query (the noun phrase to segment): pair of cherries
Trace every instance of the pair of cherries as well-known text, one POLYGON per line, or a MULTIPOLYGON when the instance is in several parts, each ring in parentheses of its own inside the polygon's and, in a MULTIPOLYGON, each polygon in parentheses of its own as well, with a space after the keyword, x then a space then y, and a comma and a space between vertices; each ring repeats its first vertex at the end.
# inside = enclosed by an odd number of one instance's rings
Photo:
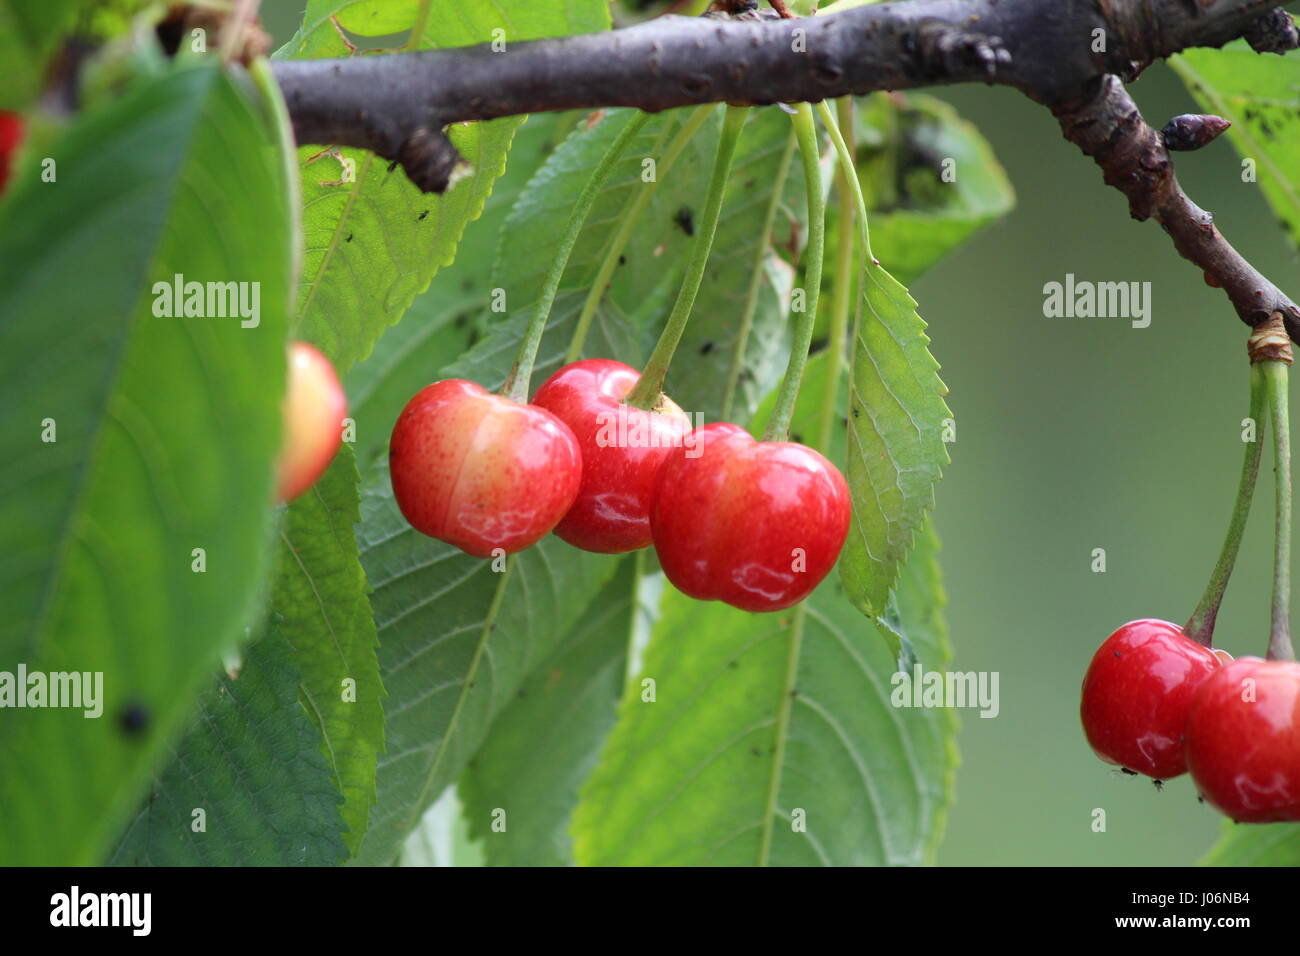
POLYGON ((1168 779, 1189 771, 1202 796, 1222 812, 1237 822, 1300 821, 1300 664, 1246 657, 1235 660, 1193 641, 1176 624, 1148 618, 1124 624, 1096 652, 1083 681, 1081 715, 1087 740, 1101 759, 1157 779, 1168 779))
POLYGON ((599 553, 625 553, 653 544, 667 578, 681 591, 697 599, 720 600, 749 611, 780 611, 807 597, 834 565, 847 534, 850 512, 848 488, 839 470, 819 453, 796 442, 758 442, 736 424, 715 423, 692 429, 689 417, 666 396, 651 411, 634 407, 623 401, 639 379, 637 371, 618 361, 590 358, 560 368, 537 391, 531 404, 518 403, 465 380, 441 380, 413 396, 396 422, 390 445, 390 473, 395 499, 413 528, 480 558, 513 553, 530 546, 552 531, 576 548, 599 553))

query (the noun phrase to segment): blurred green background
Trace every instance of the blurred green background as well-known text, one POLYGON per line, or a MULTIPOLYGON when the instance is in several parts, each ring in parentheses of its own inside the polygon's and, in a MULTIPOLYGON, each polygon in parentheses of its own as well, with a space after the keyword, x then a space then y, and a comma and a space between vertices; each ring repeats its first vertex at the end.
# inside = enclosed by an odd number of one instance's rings
MULTIPOLYGON (((1000 671, 1001 712, 994 720, 963 712, 957 794, 940 860, 941 864, 1184 865, 1198 861, 1219 833, 1219 816, 1199 803, 1186 776, 1157 792, 1148 779, 1121 776, 1091 756, 1077 718, 1079 683, 1093 651, 1117 625, 1140 616, 1184 621, 1196 603, 1220 546, 1234 494, 1241 457, 1240 424, 1247 406, 1246 331, 1220 292, 1206 287, 1197 269, 1179 258, 1157 224, 1132 222, 1123 196, 1102 184, 1100 171, 1062 137, 1050 113, 1011 90, 973 87, 936 91, 977 124, 1006 168, 1019 196, 1017 209, 932 270, 911 288, 930 329, 958 426, 952 464, 938 490, 938 513, 956 669, 1000 671), (1087 280, 1151 282, 1154 319, 1144 330, 1120 319, 1048 319, 1043 316, 1043 285, 1068 274, 1087 280), (1107 572, 1091 572, 1093 548, 1106 549, 1107 572), (1107 832, 1092 832, 1093 808, 1106 810, 1107 832)), ((1283 288, 1295 288, 1297 259, 1254 184, 1241 183, 1239 160, 1226 139, 1198 153, 1179 155, 1177 169, 1186 189, 1251 261, 1283 288)), ((1272 507, 1271 459, 1266 450, 1261 485, 1235 580, 1220 618, 1218 641, 1234 654, 1262 654, 1267 639, 1272 507)), ((1153 126, 1196 106, 1165 65, 1157 63, 1132 89, 1153 126)), ((301 0, 266 0, 262 15, 277 45, 292 35, 300 20, 301 0)))
MULTIPOLYGON (((912 290, 929 322, 958 425, 952 465, 938 491, 938 514, 950 600, 949 616, 959 669, 1001 671, 1002 711, 997 719, 964 718, 957 803, 940 859, 946 863, 1185 864, 1196 861, 1219 833, 1219 816, 1199 803, 1186 776, 1157 792, 1148 779, 1118 776, 1090 757, 1077 717, 1079 683, 1095 647, 1119 624, 1137 617, 1188 618, 1222 543, 1240 466, 1240 423, 1247 405, 1246 330, 1219 291, 1206 287, 1197 269, 1179 258, 1157 224, 1131 221, 1124 197, 1103 185, 1098 167, 1063 140, 1050 114, 1009 90, 964 88, 943 94, 987 135, 1019 193, 1018 208, 916 283, 912 290), (1079 279, 1152 282, 1153 319, 1145 330, 1118 319, 1047 319, 1042 316, 1042 286, 1071 272, 1079 279), (1107 833, 1091 832, 1091 811, 1107 810, 1107 833), (1106 548, 1107 572, 1091 572, 1091 551, 1106 548)), ((1225 140, 1177 159, 1181 181, 1249 260, 1283 287, 1294 287, 1297 259, 1254 184, 1241 183, 1239 159, 1225 140)), ((1219 621, 1218 642, 1234 654, 1263 654, 1267 640, 1272 508, 1271 457, 1268 452, 1239 567, 1219 621)), ((1155 125, 1196 106, 1173 73, 1160 63, 1132 88, 1144 115, 1155 125)))

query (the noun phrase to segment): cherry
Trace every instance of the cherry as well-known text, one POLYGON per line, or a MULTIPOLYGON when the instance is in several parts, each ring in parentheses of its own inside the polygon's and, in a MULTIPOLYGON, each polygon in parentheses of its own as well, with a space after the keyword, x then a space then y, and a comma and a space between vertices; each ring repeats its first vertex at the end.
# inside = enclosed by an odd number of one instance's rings
POLYGON ((8 111, 0 111, 0 191, 2 193, 10 176, 13 156, 24 135, 24 123, 21 114, 8 111))
POLYGON ((560 368, 539 388, 532 402, 550 411, 572 429, 582 452, 582 483, 573 506, 554 530, 565 541, 586 551, 622 554, 651 544, 649 515, 657 471, 673 447, 680 446, 684 435, 691 430, 689 417, 666 396, 654 411, 641 410, 621 402, 639 380, 639 373, 623 363, 605 359, 587 359, 560 368))
POLYGON ((1300 664, 1243 657, 1222 668, 1200 686, 1193 697, 1186 726, 1187 763, 1198 789, 1210 803, 1235 821, 1256 823, 1300 820, 1300 664))
POLYGON ((294 342, 289 348, 289 369, 282 409, 284 421, 281 451, 277 464, 277 499, 286 502, 295 498, 312 485, 326 468, 340 445, 343 421, 347 413, 346 396, 332 364, 318 349, 304 342, 294 342))
POLYGON ((841 472, 818 452, 794 442, 758 442, 735 424, 714 423, 693 431, 666 459, 657 478, 650 523, 656 551, 668 579, 682 592, 694 598, 718 600, 749 611, 775 611, 789 607, 808 596, 834 566, 847 534, 850 517, 849 491, 841 472))
POLYGON ((1187 771, 1182 734, 1194 691, 1221 666, 1214 651, 1190 639, 1178 625, 1155 619, 1140 619, 1123 624, 1097 649, 1082 684, 1081 718, 1087 740, 1100 759, 1163 781, 1187 771))
POLYGON ((395 498, 406 519, 420 532, 448 543, 476 557, 490 557, 497 548, 508 554, 527 548, 551 531, 570 508, 580 488, 582 460, 578 442, 569 428, 551 412, 489 392, 473 382, 455 379, 437 382, 417 392, 397 418, 390 444, 390 475, 395 498))

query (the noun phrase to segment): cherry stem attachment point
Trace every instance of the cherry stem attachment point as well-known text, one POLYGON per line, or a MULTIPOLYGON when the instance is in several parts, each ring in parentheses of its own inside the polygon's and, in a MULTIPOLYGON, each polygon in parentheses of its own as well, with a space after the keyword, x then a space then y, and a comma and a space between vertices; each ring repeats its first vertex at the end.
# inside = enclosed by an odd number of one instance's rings
POLYGON ((809 103, 798 104, 792 118, 805 176, 809 225, 809 241, 804 253, 807 263, 804 280, 806 288, 802 303, 803 310, 795 313, 795 329, 791 355, 774 410, 763 435, 763 441, 782 441, 787 439, 808 356, 816 320, 823 266, 825 238, 825 199, 815 121, 809 103))
POLYGON ((537 353, 562 278, 574 247, 594 203, 614 167, 633 138, 637 136, 650 118, 650 114, 638 111, 627 122, 592 173, 573 208, 567 228, 561 239, 547 272, 517 357, 499 393, 514 401, 526 402, 537 353))
POLYGON ((698 224, 684 279, 665 327, 637 383, 624 399, 626 405, 645 410, 654 410, 662 400, 663 385, 674 354, 691 314, 712 247, 734 156, 741 131, 750 113, 750 107, 729 106, 726 110, 703 213, 698 224))
POLYGON ((1207 647, 1212 647, 1215 622, 1239 552, 1241 542, 1250 512, 1261 460, 1264 435, 1267 429, 1267 394, 1264 371, 1260 364, 1251 364, 1250 369, 1250 387, 1249 416, 1255 427, 1252 441, 1244 442, 1244 455, 1235 504, 1226 536, 1217 562, 1200 601, 1184 629, 1188 637, 1207 647))

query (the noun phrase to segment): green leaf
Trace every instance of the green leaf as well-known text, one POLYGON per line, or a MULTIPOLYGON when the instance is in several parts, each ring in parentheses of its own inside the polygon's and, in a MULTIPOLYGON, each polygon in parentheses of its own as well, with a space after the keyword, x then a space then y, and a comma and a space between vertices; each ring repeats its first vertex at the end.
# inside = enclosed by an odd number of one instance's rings
POLYGON ((320 732, 301 704, 298 691, 303 677, 295 667, 295 653, 275 628, 252 646, 237 678, 222 674, 204 700, 189 732, 182 738, 171 760, 109 861, 112 865, 183 866, 315 866, 336 864, 346 855, 334 772, 320 749, 320 732))
POLYGON ((1221 838, 1200 863, 1206 866, 1300 866, 1300 825, 1289 823, 1258 825, 1241 825, 1225 821, 1221 838))
MULTIPOLYGON (((706 190, 721 121, 715 110, 669 168, 665 154, 692 115, 692 110, 672 110, 651 119, 626 150, 597 199, 565 271, 536 363, 535 385, 561 364, 589 290, 609 256, 618 261, 583 349, 585 355, 613 357, 638 367, 650 350, 673 304, 694 235, 693 221, 706 190), (647 189, 654 190, 621 254, 614 249, 615 236, 647 189), (653 183, 646 182, 648 158, 655 160, 653 183)), ((797 230, 803 207, 800 177, 781 178, 781 163, 790 133, 789 120, 776 108, 758 113, 742 135, 735 166, 737 177, 729 188, 705 282, 668 379, 668 391, 687 410, 718 416, 745 304, 751 293, 756 300, 753 326, 737 376, 741 407, 750 408, 779 378, 785 363, 790 267, 778 268, 776 253, 758 254, 768 246, 765 224, 771 203, 778 203, 777 225, 784 235, 797 230), (755 268, 760 280, 750 287, 755 268)), ((555 151, 524 190, 505 225, 492 284, 504 290, 507 314, 451 371, 491 387, 501 382, 510 368, 556 244, 591 169, 606 152, 632 113, 613 109, 584 123, 555 151)))
POLYGON ((1227 134, 1240 156, 1254 161, 1259 183, 1266 198, 1292 242, 1300 245, 1300 56, 1293 52, 1283 57, 1259 55, 1241 41, 1219 50, 1207 49, 1190 50, 1169 60, 1203 109, 1219 115, 1233 122, 1227 134))
POLYGON ((949 460, 943 437, 944 422, 952 416, 943 399, 947 389, 938 376, 938 364, 929 353, 925 326, 907 289, 881 267, 868 265, 862 277, 865 310, 855 336, 849 383, 848 439, 846 476, 852 497, 853 520, 840 563, 840 573, 848 598, 872 618, 884 612, 889 595, 917 531, 934 501, 934 486, 949 460))
POLYGON ((365 476, 359 537, 363 564, 373 588, 372 601, 379 633, 381 674, 388 696, 385 702, 385 751, 378 766, 378 798, 358 860, 365 864, 389 864, 397 855, 402 842, 447 784, 455 780, 486 737, 493 720, 540 661, 545 660, 617 566, 611 557, 580 552, 552 537, 504 562, 471 558, 452 547, 419 534, 406 523, 393 500, 385 461, 365 476))
POLYGON ((335 863, 359 847, 374 798, 377 754, 383 749, 383 689, 379 676, 375 629, 353 529, 359 515, 356 466, 350 447, 343 446, 323 476, 287 509, 280 531, 278 564, 267 616, 268 637, 258 642, 235 682, 223 679, 204 697, 202 715, 176 749, 151 798, 115 854, 118 859, 155 864, 335 863), (190 834, 191 808, 202 805, 220 837, 218 847, 190 834), (311 801, 297 801, 302 789, 311 794, 330 794, 328 814, 311 801), (314 753, 295 769, 274 767, 278 762, 294 762, 309 746, 314 753), (261 819, 271 817, 273 839, 264 850, 261 819), (297 859, 299 845, 312 847, 313 859, 297 859))
POLYGON ((614 722, 617 704, 623 688, 627 649, 636 614, 637 558, 631 555, 620 562, 620 570, 560 642, 551 658, 541 663, 516 692, 515 698, 493 722, 491 733, 460 780, 458 789, 472 836, 483 841, 487 864, 509 866, 560 866, 572 864, 571 842, 567 830, 580 786, 596 762, 598 751, 614 722), (492 830, 496 810, 505 810, 506 829, 502 832, 492 830))
MULTIPOLYGON (((306 252, 299 301, 299 335, 319 345, 342 373, 369 354, 376 340, 399 319, 440 268, 452 262, 464 227, 479 216, 493 185, 504 169, 506 153, 521 117, 454 126, 447 134, 474 171, 441 196, 421 193, 399 169, 365 151, 351 149, 323 152, 318 145, 301 149, 306 252), (344 182, 347 169, 354 171, 353 180, 344 182)), ((453 15, 432 19, 416 48, 447 48, 489 41, 495 28, 505 29, 507 42, 560 34, 598 31, 609 27, 607 4, 599 0, 569 0, 560 11, 525 0, 494 0, 458 6, 453 15)), ((276 56, 295 58, 349 55, 348 42, 335 23, 355 38, 375 37, 410 29, 416 18, 416 2, 310 0, 301 30, 276 56)))
POLYGON ((387 441, 394 422, 411 395, 434 380, 433 375, 474 344, 491 299, 490 275, 502 226, 512 204, 545 157, 554 149, 562 123, 556 113, 530 116, 519 131, 508 154, 506 170, 486 202, 482 216, 467 226, 454 263, 436 273, 428 289, 417 297, 401 322, 380 338, 370 358, 354 367, 346 379, 350 413, 356 421, 363 462, 369 462, 387 441))
MULTIPOLYGON (((656 168, 653 183, 643 179, 647 158, 663 165, 665 149, 692 114, 689 110, 672 110, 650 119, 628 145, 597 197, 568 262, 535 366, 534 386, 559 365, 569 345, 579 314, 617 233, 639 197, 651 189, 654 194, 631 235, 597 313, 583 354, 614 357, 636 366, 649 351, 645 343, 653 333, 645 330, 664 318, 680 278, 689 236, 671 220, 701 182, 692 169, 697 162, 707 162, 706 136, 694 137, 669 172, 656 168)), ((503 226, 490 284, 504 293, 505 314, 490 330, 488 336, 455 366, 455 372, 493 387, 505 379, 539 294, 556 246, 569 223, 571 211, 590 174, 632 116, 631 109, 592 113, 551 155, 523 189, 503 226)))
MULTIPOLYGON (((985 226, 1009 212, 1015 201, 1014 190, 988 143, 973 125, 962 119, 953 107, 929 95, 913 94, 876 94, 860 99, 857 111, 857 170, 870 213, 871 241, 874 253, 902 283, 909 284, 985 226)), ((828 260, 833 261, 835 229, 829 231, 828 260)))
POLYGON ((149 773, 226 648, 241 637, 254 609, 267 565, 273 458, 278 448, 292 249, 286 209, 288 186, 267 119, 214 67, 170 74, 79 120, 52 150, 58 185, 24 181, 0 210, 0 359, 0 439, 7 461, 0 500, 0 670, 103 672, 103 718, 87 721, 78 710, 12 710, 0 722, 0 806, 0 858, 7 863, 97 863, 133 808, 149 773), (188 281, 260 283, 260 322, 245 329, 240 317, 156 317, 154 282, 170 285, 178 273, 188 281), (118 718, 131 707, 142 708, 148 724, 140 733, 126 733, 118 718))
MULTIPOLYGON (((776 106, 755 110, 741 136, 705 275, 667 380, 669 393, 685 410, 703 413, 708 420, 732 417, 743 420, 779 381, 786 368, 791 344, 790 304, 795 272, 787 258, 793 238, 807 236, 807 215, 804 182, 794 150, 791 118, 776 106), (753 311, 742 354, 736 353, 747 308, 753 311), (731 409, 723 410, 725 383, 734 376, 735 390, 731 409)), ((700 165, 691 206, 700 205, 707 190, 709 163, 700 165)))
POLYGON ((364 835, 369 808, 374 802, 377 755, 383 750, 383 690, 376 651, 377 637, 353 526, 359 521, 358 475, 352 450, 344 444, 326 473, 288 509, 280 534, 279 569, 269 611, 274 628, 293 646, 295 664, 302 673, 300 696, 322 735, 325 752, 345 800, 343 812, 349 851, 356 852, 364 835))
MULTIPOLYGON (((837 581, 829 578, 806 602, 787 612, 755 616, 718 603, 697 603, 671 590, 646 655, 641 679, 654 679, 655 701, 644 702, 641 681, 631 682, 621 703, 617 725, 581 795, 573 826, 577 861, 586 865, 817 865, 912 864, 932 861, 952 794, 955 720, 950 710, 895 707, 891 704, 893 661, 875 629, 844 599, 837 581), (807 828, 796 832, 791 821, 802 819, 807 828)), ((926 670, 943 670, 950 659, 940 609, 943 602, 932 534, 922 535, 898 587, 900 614, 926 670)))

